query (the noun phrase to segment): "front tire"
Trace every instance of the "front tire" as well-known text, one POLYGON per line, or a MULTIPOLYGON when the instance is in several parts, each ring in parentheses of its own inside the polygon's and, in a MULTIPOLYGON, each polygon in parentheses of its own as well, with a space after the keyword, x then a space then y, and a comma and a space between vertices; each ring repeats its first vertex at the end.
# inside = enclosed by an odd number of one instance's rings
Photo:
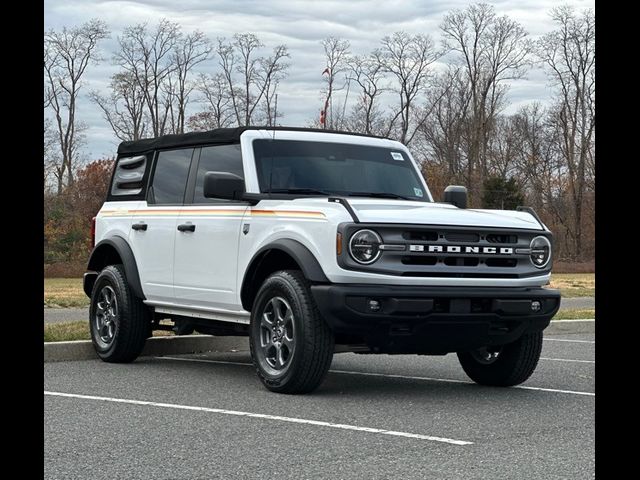
POLYGON ((465 373, 475 382, 482 385, 507 387, 521 384, 531 376, 535 369, 540 357, 543 340, 542 331, 524 335, 515 342, 491 349, 487 348, 477 350, 470 352, 458 352, 458 358, 465 373))
POLYGON ((141 299, 135 296, 128 283, 122 265, 112 265, 104 268, 96 279, 92 292, 90 308, 90 329, 92 341, 98 356, 105 362, 126 363, 135 360, 140 354, 150 333, 151 325, 149 311, 141 299))
POLYGON ((251 311, 250 342, 251 356, 258 375, 265 387, 273 392, 293 394, 307 393, 316 389, 324 379, 332 360, 334 348, 334 334, 321 317, 309 289, 308 283, 300 271, 290 270, 276 272, 267 278, 258 292, 251 311))

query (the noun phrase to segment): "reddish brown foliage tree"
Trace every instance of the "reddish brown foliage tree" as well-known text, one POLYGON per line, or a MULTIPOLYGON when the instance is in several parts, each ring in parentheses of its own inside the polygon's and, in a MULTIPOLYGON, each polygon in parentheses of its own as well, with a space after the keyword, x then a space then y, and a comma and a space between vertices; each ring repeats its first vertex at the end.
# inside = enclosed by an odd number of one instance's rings
POLYGON ((73 185, 69 186, 59 195, 45 194, 44 212, 45 236, 44 246, 45 264, 50 264, 60 262, 85 262, 88 254, 91 218, 96 215, 105 199, 111 176, 114 159, 102 159, 90 163, 76 172, 76 180, 73 185))

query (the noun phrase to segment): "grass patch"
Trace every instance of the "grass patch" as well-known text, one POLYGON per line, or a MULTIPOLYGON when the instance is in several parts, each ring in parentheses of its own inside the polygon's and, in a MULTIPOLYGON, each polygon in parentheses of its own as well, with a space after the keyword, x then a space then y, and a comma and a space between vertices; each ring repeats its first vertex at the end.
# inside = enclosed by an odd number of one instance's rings
POLYGON ((595 319, 595 309, 568 309, 566 310, 559 310, 557 314, 553 318, 553 320, 562 320, 585 319, 595 319))
MULTIPOLYGON (((89 321, 72 321, 74 322, 44 323, 44 342, 56 342, 82 340, 90 340, 89 321)), ((157 330, 153 332, 153 337, 162 336, 172 336, 175 334, 171 331, 157 330)))
POLYGON ((77 321, 75 322, 52 323, 44 324, 44 342, 54 342, 80 340, 90 340, 89 323, 85 321, 77 321))
POLYGON ((588 297, 595 296, 595 274, 591 273, 561 274, 552 273, 550 287, 560 289, 562 297, 568 298, 581 297, 588 297))
POLYGON ((82 287, 82 278, 44 278, 44 307, 60 308, 83 307, 89 306, 89 299, 85 294, 82 287))

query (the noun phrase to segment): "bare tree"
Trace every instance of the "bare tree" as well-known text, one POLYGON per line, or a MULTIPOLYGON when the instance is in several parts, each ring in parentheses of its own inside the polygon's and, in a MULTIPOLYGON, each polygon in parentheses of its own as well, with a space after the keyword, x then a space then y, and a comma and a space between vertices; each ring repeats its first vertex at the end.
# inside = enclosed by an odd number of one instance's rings
POLYGON ((324 50, 326 67, 322 73, 327 85, 322 89, 321 93, 324 99, 324 104, 321 115, 323 120, 322 125, 323 128, 335 129, 341 123, 340 118, 340 109, 334 116, 333 101, 333 95, 335 91, 344 89, 346 85, 346 80, 342 86, 336 86, 336 81, 340 73, 344 73, 348 68, 350 41, 331 36, 320 41, 324 50))
POLYGON ((283 61, 290 56, 285 45, 281 45, 274 47, 271 57, 262 57, 257 54, 264 46, 256 35, 247 33, 234 35, 233 40, 218 39, 218 44, 216 50, 226 83, 238 126, 250 125, 254 122, 258 107, 265 101, 265 96, 269 95, 273 96, 278 83, 277 79, 283 78, 288 65, 283 61))
POLYGON ((261 82, 264 86, 262 109, 266 117, 265 124, 269 126, 276 126, 277 117, 282 117, 282 114, 277 111, 277 93, 280 83, 286 76, 286 70, 290 64, 282 62, 281 59, 289 56, 284 46, 279 46, 274 49, 273 55, 269 57, 261 59, 261 68, 258 74, 261 82))
POLYGON ((196 31, 179 39, 175 47, 173 54, 173 61, 175 66, 174 79, 175 88, 174 92, 176 113, 177 118, 175 123, 174 133, 184 133, 186 108, 189 101, 189 97, 195 85, 190 80, 190 76, 194 67, 203 62, 209 58, 213 48, 208 38, 201 31, 196 31))
POLYGON ((488 140, 487 150, 487 154, 490 160, 488 164, 487 172, 489 176, 502 178, 503 179, 514 178, 519 186, 523 186, 524 180, 518 173, 517 166, 518 155, 521 149, 522 139, 518 130, 514 116, 504 116, 500 115, 494 120, 493 133, 488 140))
POLYGON ((137 140, 146 136, 148 125, 145 103, 145 95, 140 85, 131 73, 124 72, 113 74, 110 86, 111 93, 107 96, 101 95, 96 91, 91 92, 90 97, 99 107, 105 119, 118 139, 122 141, 137 140))
POLYGON ((94 19, 78 27, 68 28, 64 27, 61 31, 49 30, 44 34, 44 49, 45 107, 54 113, 57 142, 60 152, 60 162, 58 175, 58 193, 62 190, 64 179, 70 186, 74 181, 75 164, 78 158, 81 137, 76 116, 77 101, 83 84, 82 79, 89 65, 100 60, 97 49, 99 42, 108 37, 109 32, 105 23, 94 19))
POLYGON ((489 138, 496 116, 499 112, 506 88, 506 82, 523 76, 529 63, 528 59, 533 45, 527 38, 527 33, 521 25, 506 16, 497 16, 492 6, 480 3, 471 5, 463 10, 454 10, 446 15, 441 26, 444 47, 447 51, 457 53, 467 78, 467 84, 471 98, 470 124, 471 132, 468 155, 468 178, 476 177, 475 182, 480 186, 487 172, 487 151, 489 138))
POLYGON ((197 89, 202 94, 200 99, 206 106, 206 110, 198 113, 190 117, 188 123, 191 130, 201 131, 232 126, 236 120, 231 97, 227 87, 227 83, 223 74, 219 73, 214 75, 209 75, 201 74, 199 78, 197 89))
POLYGON ((553 120, 559 132, 558 147, 566 169, 568 188, 572 198, 573 226, 571 230, 576 256, 582 256, 582 236, 584 198, 588 183, 588 174, 593 173, 595 125, 595 13, 589 9, 577 14, 571 7, 563 6, 552 10, 551 17, 558 28, 542 37, 538 44, 537 53, 545 66, 554 85, 560 89, 553 120))
POLYGON ((417 142, 416 147, 425 149, 424 157, 430 162, 440 166, 448 184, 457 183, 471 185, 466 175, 466 147, 468 140, 468 123, 467 118, 470 101, 470 97, 464 73, 458 68, 452 67, 435 77, 430 94, 433 99, 430 118, 418 128, 421 142, 417 142))
POLYGON ((372 54, 367 56, 356 56, 351 58, 349 62, 350 72, 351 78, 359 85, 360 93, 357 104, 354 109, 353 122, 352 129, 368 134, 381 133, 381 110, 379 107, 379 102, 381 95, 389 88, 384 83, 386 79, 383 65, 375 55, 372 54))
MULTIPOLYGON (((394 116, 394 122, 398 117, 400 121, 398 140, 406 144, 408 141, 413 128, 411 124, 419 95, 426 89, 428 76, 430 72, 430 66, 441 56, 441 52, 437 51, 431 38, 426 35, 411 35, 405 32, 396 32, 391 36, 385 36, 382 40, 382 47, 376 53, 386 71, 392 74, 396 80, 395 90, 399 96, 399 106, 397 112, 394 116)), ((389 129, 391 132, 392 124, 389 129)))
POLYGON ((282 114, 277 112, 277 91, 279 84, 279 78, 271 77, 267 79, 262 111, 263 111, 265 118, 265 125, 270 126, 275 126, 277 121, 277 117, 282 117, 282 114))
POLYGON ((43 149, 44 167, 43 171, 44 175, 44 183, 45 191, 49 191, 52 181, 56 183, 58 195, 62 191, 64 184, 64 175, 65 169, 61 160, 60 150, 58 145, 59 141, 56 131, 51 119, 45 119, 44 124, 43 149))
POLYGON ((177 69, 174 56, 176 46, 181 39, 180 29, 177 23, 162 19, 154 30, 150 31, 146 24, 140 24, 124 29, 122 36, 118 38, 120 49, 114 56, 114 60, 130 78, 134 79, 144 96, 145 106, 149 117, 151 133, 155 136, 160 136, 166 133, 169 118, 173 100, 172 96, 174 92, 173 88, 167 88, 167 81, 172 73, 177 69))

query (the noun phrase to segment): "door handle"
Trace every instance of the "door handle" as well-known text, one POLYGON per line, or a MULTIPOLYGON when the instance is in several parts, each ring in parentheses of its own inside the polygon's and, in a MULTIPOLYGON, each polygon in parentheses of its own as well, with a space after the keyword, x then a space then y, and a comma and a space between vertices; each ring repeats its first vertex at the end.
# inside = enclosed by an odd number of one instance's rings
POLYGON ((194 232, 196 226, 193 224, 181 224, 177 226, 178 231, 185 232, 194 232))
POLYGON ((135 223, 137 224, 133 224, 131 228, 134 230, 138 231, 139 230, 146 231, 148 226, 146 223, 135 223))

